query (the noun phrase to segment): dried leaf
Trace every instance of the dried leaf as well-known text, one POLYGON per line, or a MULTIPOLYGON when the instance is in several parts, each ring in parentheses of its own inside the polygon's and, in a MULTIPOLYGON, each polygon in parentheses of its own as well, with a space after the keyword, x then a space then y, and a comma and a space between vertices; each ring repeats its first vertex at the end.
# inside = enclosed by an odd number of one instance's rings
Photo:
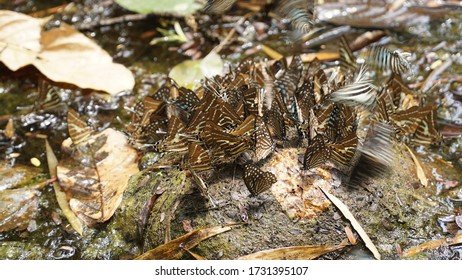
POLYGON ((169 260, 178 259, 184 254, 184 250, 188 250, 194 247, 204 240, 216 235, 230 230, 234 227, 241 224, 229 224, 229 225, 209 227, 195 230, 184 235, 167 243, 146 252, 140 256, 135 259, 140 260, 169 260))
POLYGON ((82 88, 88 88, 105 91, 112 94, 122 91, 132 89, 134 85, 134 79, 133 75, 125 66, 118 64, 112 62, 112 57, 105 51, 99 47, 96 43, 68 25, 63 24, 58 28, 42 33, 41 42, 43 46, 42 50, 37 59, 33 63, 40 71, 53 81, 69 83, 74 84, 82 88))
POLYGON ((4 134, 7 139, 12 139, 15 135, 15 131, 13 121, 13 119, 9 119, 5 128, 4 133, 4 134))
POLYGON ((281 60, 284 56, 278 52, 266 45, 262 44, 261 47, 262 51, 266 54, 271 58, 275 60, 281 60))
POLYGON ((429 250, 436 249, 442 246, 446 246, 459 245, 462 241, 462 234, 457 234, 459 235, 456 235, 452 238, 445 238, 437 240, 433 240, 429 241, 408 249, 403 252, 403 257, 410 257, 422 252, 426 250, 429 250))
POLYGON ((416 168, 417 176, 419 179, 422 185, 426 187, 428 186, 428 180, 425 174, 425 172, 421 164, 419 159, 418 159, 413 151, 406 145, 405 145, 415 164, 416 168))
POLYGON ((0 61, 13 71, 28 65, 33 65, 53 81, 73 84, 83 88, 88 88, 105 91, 113 94, 125 90, 133 89, 134 83, 134 76, 127 68, 120 64, 113 63, 112 58, 108 53, 99 47, 96 43, 68 25, 63 24, 58 28, 40 33, 44 21, 25 15, 9 11, 0 11, 0 61))
MULTIPOLYGON (((64 216, 66 217, 73 229, 81 235, 83 234, 83 226, 80 220, 75 215, 70 208, 67 200, 65 192, 62 191, 58 181, 53 183, 53 186, 58 204, 63 212, 64 216)), ((45 139, 47 160, 50 176, 50 177, 55 178, 57 177, 57 169, 58 161, 47 139, 45 139)))
POLYGON ((369 237, 359 223, 354 217, 350 211, 349 210, 347 206, 336 197, 325 190, 321 187, 321 189, 323 192, 332 202, 342 213, 351 223, 353 227, 365 243, 366 247, 372 252, 375 258, 380 260, 381 256, 377 249, 370 239, 369 237))
POLYGON ((195 253, 194 253, 187 249, 185 249, 190 255, 194 257, 194 259, 199 260, 207 260, 207 259, 195 253))
POLYGON ((10 167, 6 162, 0 162, 0 191, 7 189, 19 187, 25 185, 32 179, 39 175, 40 171, 34 167, 17 164, 13 167, 10 167))
POLYGON ((90 226, 107 220, 112 216, 122 200, 122 195, 127 187, 128 181, 131 176, 139 171, 138 167, 136 163, 137 155, 136 151, 130 146, 124 134, 109 128, 101 132, 90 136, 87 140, 75 146, 70 138, 66 139, 62 145, 64 155, 57 168, 57 176, 61 186, 66 193, 68 198, 70 207, 75 214, 86 224, 90 226))
POLYGON ((315 259, 325 254, 342 249, 349 244, 346 242, 342 242, 341 244, 335 245, 329 245, 307 246, 300 246, 288 247, 266 250, 258 252, 237 258, 240 260, 310 260, 315 259))
POLYGON ((4 10, 0 12, 0 61, 4 63, 7 67, 13 71, 15 71, 24 66, 29 64, 36 58, 36 54, 40 51, 41 47, 40 42, 40 34, 42 26, 47 20, 45 19, 37 19, 20 13, 4 10))
POLYGON ((25 188, 3 190, 0 193, 0 232, 8 231, 16 228, 25 229, 38 211, 38 197, 40 192, 33 188, 25 188))
POLYGON ((354 234, 349 226, 347 225, 344 229, 349 241, 352 245, 354 245, 357 243, 356 236, 355 238, 354 234))

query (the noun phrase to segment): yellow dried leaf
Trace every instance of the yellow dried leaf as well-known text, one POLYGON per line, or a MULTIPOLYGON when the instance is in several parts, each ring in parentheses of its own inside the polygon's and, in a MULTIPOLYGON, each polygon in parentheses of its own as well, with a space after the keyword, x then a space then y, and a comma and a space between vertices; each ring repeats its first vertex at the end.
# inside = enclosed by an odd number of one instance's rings
POLYGON ((405 145, 414 162, 415 163, 417 176, 423 186, 427 187, 428 185, 428 180, 425 174, 425 172, 421 164, 419 159, 418 159, 413 151, 406 145, 405 145))
POLYGON ((140 260, 170 260, 177 259, 181 257, 185 250, 188 250, 194 247, 202 241, 211 237, 230 230, 234 227, 241 224, 229 224, 229 225, 209 227, 192 231, 180 237, 160 246, 146 252, 140 256, 135 259, 140 260))
POLYGON ((283 58, 284 56, 278 52, 271 48, 263 44, 262 43, 261 48, 261 49, 271 58, 275 60, 279 60, 283 58))
POLYGON ((207 260, 207 259, 197 254, 192 252, 188 249, 185 249, 190 255, 194 257, 194 259, 199 260, 207 260))
POLYGON ((329 245, 307 246, 301 246, 287 247, 274 249, 261 251, 238 258, 240 260, 310 260, 315 259, 325 254, 342 249, 349 244, 346 242, 342 242, 341 244, 335 245, 329 245))
POLYGON ((366 247, 372 252, 375 258, 380 260, 381 256, 377 249, 367 234, 359 223, 354 217, 352 213, 349 210, 347 206, 336 197, 325 190, 322 187, 320 188, 323 192, 332 202, 342 213, 351 223, 353 227, 365 243, 366 247))
POLYGON ((429 250, 436 249, 442 246, 446 246, 459 245, 462 241, 462 234, 458 234, 451 238, 446 238, 435 240, 431 240, 418 245, 414 247, 408 249, 403 252, 403 257, 410 257, 415 255, 426 250, 429 250))
MULTIPOLYGON (((58 204, 63 212, 64 216, 66 217, 73 229, 81 235, 83 234, 83 226, 79 219, 75 215, 70 208, 67 200, 66 195, 61 189, 59 182, 53 182, 53 186, 58 204)), ((53 179, 57 177, 57 169, 58 161, 47 139, 45 139, 47 160, 50 175, 53 179)))

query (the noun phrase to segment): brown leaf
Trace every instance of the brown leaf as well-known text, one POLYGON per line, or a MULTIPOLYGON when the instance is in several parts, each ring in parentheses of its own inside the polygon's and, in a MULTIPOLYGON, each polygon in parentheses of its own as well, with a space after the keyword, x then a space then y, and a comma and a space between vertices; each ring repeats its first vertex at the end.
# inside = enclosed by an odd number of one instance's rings
POLYGON ((35 216, 38 210, 38 201, 39 191, 33 188, 27 188, 23 188, 2 190, 0 193, 0 232, 8 231, 16 228, 23 229, 27 227, 29 223, 35 216))
POLYGON ((435 240, 431 240, 408 249, 403 252, 403 257, 410 257, 415 255, 426 250, 429 250, 436 249, 442 246, 446 246, 459 245, 462 241, 462 234, 457 234, 459 235, 456 235, 452 238, 446 238, 435 240))
POLYGON ((53 81, 71 83, 83 88, 88 88, 105 91, 114 94, 124 90, 132 89, 134 85, 134 79, 133 75, 125 66, 118 64, 112 62, 112 57, 105 51, 99 47, 96 43, 68 25, 62 24, 59 28, 44 32, 42 34, 41 42, 43 46, 38 58, 33 64, 44 74, 53 81))
POLYGON ((86 224, 90 226, 102 222, 106 221, 112 216, 122 200, 122 195, 127 187, 128 181, 131 176, 139 171, 136 161, 137 157, 136 151, 130 147, 124 134, 109 128, 99 133, 92 135, 86 140, 74 146, 70 137, 63 142, 62 147, 64 155, 57 168, 57 176, 61 186, 66 193, 68 198, 70 207, 75 214, 86 224))
POLYGON ((349 210, 347 206, 336 197, 325 190, 322 187, 320 188, 323 192, 332 202, 342 213, 351 223, 353 227, 365 243, 366 247, 372 252, 375 258, 380 260, 381 256, 377 249, 367 234, 357 220, 355 219, 353 215, 349 210))
POLYGON ((21 165, 17 164, 13 167, 10 167, 6 162, 0 162, 0 191, 7 189, 13 188, 17 188, 21 186, 25 185, 32 179, 39 175, 40 171, 33 167, 29 166, 21 165))
POLYGON ((346 242, 342 242, 341 244, 335 245, 328 245, 306 246, 300 246, 288 247, 266 250, 258 252, 237 258, 240 260, 310 260, 315 259, 322 255, 335 251, 342 249, 349 244, 346 242))
MULTIPOLYGON (((75 215, 70 208, 67 200, 65 192, 63 192, 58 182, 57 181, 53 183, 53 186, 58 204, 63 212, 64 215, 67 219, 72 227, 81 235, 83 234, 83 226, 81 222, 75 215)), ((46 147, 46 153, 49 171, 51 178, 57 178, 57 169, 58 161, 47 139, 45 139, 46 147)))
POLYGON ((43 19, 38 19, 22 14, 11 11, 4 10, 0 12, 0 61, 4 63, 8 68, 14 71, 29 64, 35 59, 36 55, 41 49, 40 41, 40 34, 42 26, 47 20, 43 19))
POLYGON ((190 249, 194 247, 204 240, 216 235, 230 230, 234 227, 241 224, 229 224, 229 225, 209 227, 195 230, 184 235, 167 243, 146 252, 140 256, 135 259, 140 260, 171 260, 180 258, 183 254, 186 249, 190 249))
POLYGON ((194 257, 194 259, 199 260, 207 260, 207 259, 195 253, 194 253, 191 251, 187 249, 185 249, 190 255, 194 257))
POLYGON ((127 68, 120 64, 113 63, 112 58, 108 53, 99 47, 96 43, 68 25, 63 23, 59 28, 41 32, 41 26, 47 21, 10 11, 0 11, 0 60, 10 69, 15 71, 22 67, 29 65, 34 65, 45 75, 53 81, 73 84, 83 88, 88 88, 105 91, 113 94, 125 90, 133 89, 134 84, 134 78, 132 74, 127 68))

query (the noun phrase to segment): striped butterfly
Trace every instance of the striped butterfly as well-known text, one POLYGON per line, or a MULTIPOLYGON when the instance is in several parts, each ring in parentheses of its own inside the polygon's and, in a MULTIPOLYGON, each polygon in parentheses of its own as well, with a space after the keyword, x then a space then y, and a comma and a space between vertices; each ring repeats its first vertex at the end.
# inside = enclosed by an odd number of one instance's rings
POLYGON ((89 136, 91 134, 95 131, 89 127, 79 116, 77 112, 73 109, 69 108, 67 115, 68 129, 69 134, 74 144, 78 144, 85 141, 89 136))
POLYGON ((244 165, 244 181, 246 186, 252 195, 255 196, 271 188, 272 185, 277 182, 276 176, 270 172, 265 172, 259 169, 256 165, 252 163, 247 163, 249 164, 244 165))

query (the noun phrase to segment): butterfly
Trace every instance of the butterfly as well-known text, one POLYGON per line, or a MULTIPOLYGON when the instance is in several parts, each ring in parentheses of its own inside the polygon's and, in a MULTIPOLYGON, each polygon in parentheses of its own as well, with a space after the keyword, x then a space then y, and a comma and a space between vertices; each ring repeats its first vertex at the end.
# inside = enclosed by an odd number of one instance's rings
POLYGON ((297 0, 281 0, 276 10, 281 16, 289 19, 294 30, 304 33, 308 32, 313 24, 314 10, 315 1, 297 0))
POLYGON ((356 133, 352 133, 337 143, 326 143, 325 136, 319 134, 314 137, 307 148, 305 153, 304 164, 304 169, 309 169, 321 166, 322 164, 331 159, 336 162, 342 166, 348 166, 351 160, 355 154, 358 143, 358 139, 356 133))
POLYGON ((412 134, 415 132, 419 124, 424 118, 428 114, 434 109, 430 106, 426 106, 422 107, 418 106, 414 106, 405 110, 397 111, 393 114, 390 114, 389 117, 395 127, 397 134, 402 136, 412 134))
POLYGON ((410 55, 410 53, 404 52, 400 52, 397 50, 392 51, 382 46, 373 46, 370 52, 369 56, 367 60, 368 64, 375 65, 379 68, 385 70, 390 70, 396 74, 402 74, 408 71, 412 67, 407 59, 410 55))
POLYGON ((211 151, 215 159, 220 160, 219 157, 227 157, 223 160, 230 160, 235 158, 245 151, 251 149, 251 142, 249 137, 242 137, 225 132, 223 128, 211 121, 206 121, 205 126, 203 130, 200 135, 200 137, 211 151))
POLYGON ((277 178, 273 173, 269 172, 264 172, 258 168, 255 164, 249 163, 243 166, 244 172, 244 181, 246 186, 252 195, 255 196, 271 188, 272 185, 277 182, 277 178))
POLYGON ((303 166, 305 170, 311 169, 320 166, 328 160, 330 159, 331 155, 331 151, 326 145, 324 139, 324 135, 318 134, 312 139, 311 139, 310 143, 305 152, 303 166))
POLYGON ((173 115, 168 121, 168 125, 167 134, 165 138, 155 145, 155 149, 159 152, 163 152, 167 151, 172 152, 180 152, 188 150, 188 142, 184 134, 185 130, 184 125, 180 119, 173 115))
POLYGON ((207 150, 205 150, 202 146, 198 144, 193 142, 188 145, 188 163, 190 168, 196 171, 204 171, 212 169, 211 159, 209 154, 207 150))
POLYGON ((39 95, 35 107, 39 112, 60 112, 65 109, 66 105, 62 100, 56 89, 50 86, 45 80, 41 80, 39 84, 39 88, 38 93, 39 95))
POLYGON ((69 108, 67 115, 68 129, 69 134, 72 140, 73 144, 78 144, 85 141, 89 136, 91 134, 95 131, 89 127, 79 116, 77 112, 73 109, 69 108))
POLYGON ((353 82, 345 85, 339 88, 330 94, 330 98, 334 101, 340 103, 353 106, 359 106, 364 107, 370 110, 373 109, 376 103, 376 91, 375 87, 367 77, 365 67, 362 67, 353 82))
POLYGON ((279 110, 277 110, 277 105, 275 104, 276 105, 272 106, 270 110, 265 111, 264 120, 265 118, 265 123, 267 124, 267 128, 270 135, 272 137, 279 139, 285 140, 286 136, 286 128, 283 116, 279 110))
POLYGON ((438 126, 436 118, 436 110, 432 109, 427 114, 419 123, 415 132, 411 140, 414 144, 427 145, 439 142, 442 140, 442 136, 440 134, 437 129, 438 126))
POLYGON ((356 59, 354 56, 352 51, 345 37, 343 35, 340 40, 339 52, 340 56, 340 68, 342 72, 344 75, 355 72, 357 68, 356 59))
POLYGON ((331 151, 331 156, 332 160, 336 162, 342 166, 349 166, 351 161, 355 154, 358 144, 358 137, 354 131, 347 136, 343 139, 337 143, 331 144, 326 145, 331 151))
POLYGON ((326 130, 325 134, 329 140, 329 142, 335 142, 339 139, 342 139, 346 137, 352 132, 356 130, 357 125, 356 114, 353 109, 353 108, 347 105, 341 104, 335 104, 331 114, 326 130))
POLYGON ((232 128, 236 126, 242 122, 231 106, 220 98, 215 93, 211 92, 207 92, 205 96, 201 99, 192 115, 188 125, 188 133, 195 134, 199 133, 204 128, 206 121, 211 121, 221 127, 225 129, 232 128))
POLYGON ((257 116, 255 120, 255 146, 254 150, 255 154, 255 161, 259 161, 265 158, 273 152, 275 147, 275 144, 272 139, 266 124, 263 120, 263 117, 257 116))

